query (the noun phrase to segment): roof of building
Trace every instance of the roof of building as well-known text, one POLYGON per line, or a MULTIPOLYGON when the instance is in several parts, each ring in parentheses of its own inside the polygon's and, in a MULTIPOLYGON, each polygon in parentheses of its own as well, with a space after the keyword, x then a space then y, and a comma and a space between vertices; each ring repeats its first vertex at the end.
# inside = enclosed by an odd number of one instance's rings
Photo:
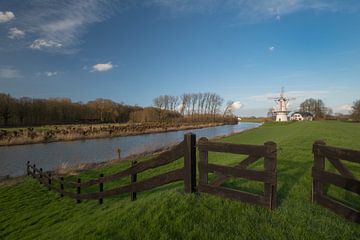
POLYGON ((313 117, 313 114, 309 112, 295 112, 290 116, 293 116, 295 114, 299 114, 303 117, 313 117))

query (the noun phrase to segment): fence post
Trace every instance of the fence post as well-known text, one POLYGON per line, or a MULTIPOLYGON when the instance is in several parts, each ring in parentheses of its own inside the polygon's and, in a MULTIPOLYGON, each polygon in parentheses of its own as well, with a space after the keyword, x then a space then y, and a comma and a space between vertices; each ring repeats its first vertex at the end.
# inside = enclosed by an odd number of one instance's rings
POLYGON ((117 148, 118 160, 122 159, 121 158, 121 149, 119 148, 117 148))
MULTIPOLYGON (((325 142, 321 140, 317 140, 313 145, 313 149, 314 161, 313 168, 319 171, 324 171, 325 169, 325 157, 320 150, 317 145, 326 145, 326 143, 325 142)), ((318 196, 323 196, 324 192, 324 185, 320 182, 314 179, 313 180, 312 185, 312 189, 311 198, 312 202, 316 202, 317 195, 318 196)))
POLYGON ((191 133, 189 133, 184 135, 184 178, 185 192, 189 193, 193 193, 196 192, 196 135, 191 133))
POLYGON ((30 176, 30 161, 27 161, 27 176, 30 176))
POLYGON ((42 181, 43 175, 42 177, 43 171, 43 169, 42 168, 38 169, 40 170, 39 173, 39 178, 40 184, 44 183, 42 181))
POLYGON ((36 178, 36 166, 37 165, 33 164, 33 177, 36 178))
MULTIPOLYGON (((135 183, 136 181, 137 183, 137 173, 133 173, 135 174, 131 174, 131 184, 135 183)), ((129 193, 131 194, 131 201, 135 201, 137 198, 137 194, 138 193, 134 192, 129 193)), ((137 161, 131 161, 131 165, 132 167, 136 165, 137 163, 137 161)))
MULTIPOLYGON (((103 192, 103 180, 104 174, 100 174, 99 183, 99 191, 100 193, 103 192)), ((101 196, 99 199, 99 204, 102 204, 103 203, 103 199, 101 196)))
POLYGON ((49 173, 48 175, 49 179, 48 177, 48 182, 49 192, 51 189, 52 180, 51 177, 51 173, 49 173))
POLYGON ((277 192, 277 174, 276 170, 277 158, 277 147, 276 143, 272 142, 268 142, 264 143, 266 150, 266 151, 264 159, 264 167, 265 171, 271 172, 275 174, 275 181, 271 183, 265 183, 264 186, 264 195, 265 201, 269 202, 268 208, 272 210, 276 208, 277 204, 277 200, 276 196, 277 192))
MULTIPOLYGON (((81 186, 80 188, 81 180, 79 177, 77 180, 78 185, 77 183, 77 194, 80 195, 81 191, 81 186)), ((80 199, 77 199, 77 203, 80 203, 81 202, 80 199)))
MULTIPOLYGON (((61 177, 60 180, 60 187, 61 191, 65 191, 64 190, 64 177, 61 177)), ((61 193, 61 195, 59 196, 63 197, 64 196, 62 192, 61 193)))
MULTIPOLYGON (((208 183, 208 174, 206 168, 206 167, 208 163, 208 151, 205 149, 199 148, 199 185, 207 185, 208 183)), ((203 137, 199 139, 199 143, 202 142, 208 142, 208 139, 205 137, 203 137)))

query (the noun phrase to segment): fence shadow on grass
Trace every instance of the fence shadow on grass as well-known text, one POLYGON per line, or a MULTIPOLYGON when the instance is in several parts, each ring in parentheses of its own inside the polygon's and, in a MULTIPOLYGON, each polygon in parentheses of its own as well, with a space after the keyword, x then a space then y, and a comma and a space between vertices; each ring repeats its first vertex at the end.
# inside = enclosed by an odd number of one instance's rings
MULTIPOLYGON (((278 198, 278 203, 280 207, 284 201, 288 196, 291 190, 295 185, 299 183, 299 179, 306 174, 310 175, 309 174, 311 171, 312 163, 311 161, 303 162, 294 161, 288 160, 283 160, 279 161, 278 172, 278 190, 277 194, 278 198)), ((309 177, 309 181, 310 183, 310 179, 309 177)))

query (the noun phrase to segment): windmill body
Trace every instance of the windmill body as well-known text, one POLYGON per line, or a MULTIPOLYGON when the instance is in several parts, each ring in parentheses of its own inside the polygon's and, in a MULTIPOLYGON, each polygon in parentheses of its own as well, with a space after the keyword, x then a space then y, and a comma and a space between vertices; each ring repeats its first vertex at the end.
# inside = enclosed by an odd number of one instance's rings
POLYGON ((284 88, 282 88, 281 93, 279 97, 273 97, 268 99, 273 99, 276 105, 274 108, 273 112, 276 114, 276 121, 279 122, 284 122, 288 121, 288 113, 291 112, 287 110, 287 106, 290 100, 294 100, 294 98, 288 98, 284 96, 284 88))

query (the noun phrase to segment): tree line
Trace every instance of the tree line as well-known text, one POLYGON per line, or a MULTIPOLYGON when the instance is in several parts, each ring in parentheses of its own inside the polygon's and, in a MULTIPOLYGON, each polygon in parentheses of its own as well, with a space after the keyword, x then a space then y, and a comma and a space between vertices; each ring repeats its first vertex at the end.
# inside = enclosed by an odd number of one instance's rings
POLYGON ((223 103, 224 99, 216 93, 207 92, 205 93, 185 93, 180 96, 162 95, 154 98, 153 103, 155 107, 166 110, 176 111, 183 115, 191 116, 198 115, 213 115, 219 114, 223 103))
MULTIPOLYGON (((0 126, 6 126, 10 127, 21 126, 31 126, 61 124, 94 123, 125 123, 129 122, 133 123, 154 122, 177 122, 177 123, 194 121, 198 122, 225 121, 225 116, 220 115, 223 100, 217 93, 189 93, 178 96, 163 95, 153 99, 154 107, 142 107, 126 105, 122 103, 117 103, 111 100, 99 98, 85 103, 81 102, 72 102, 72 100, 67 98, 59 98, 39 99, 26 97, 16 98, 8 94, 0 93, 0 126)), ((226 122, 230 121, 234 122, 231 110, 231 106, 228 106, 226 112, 227 117, 226 122)))
POLYGON ((0 93, 0 125, 5 126, 31 126, 49 124, 61 124, 84 123, 121 123, 129 121, 130 113, 141 108, 136 106, 131 106, 114 102, 114 101, 100 98, 86 103, 78 102, 73 102, 67 98, 36 99, 25 97, 15 98, 7 94, 0 93))

